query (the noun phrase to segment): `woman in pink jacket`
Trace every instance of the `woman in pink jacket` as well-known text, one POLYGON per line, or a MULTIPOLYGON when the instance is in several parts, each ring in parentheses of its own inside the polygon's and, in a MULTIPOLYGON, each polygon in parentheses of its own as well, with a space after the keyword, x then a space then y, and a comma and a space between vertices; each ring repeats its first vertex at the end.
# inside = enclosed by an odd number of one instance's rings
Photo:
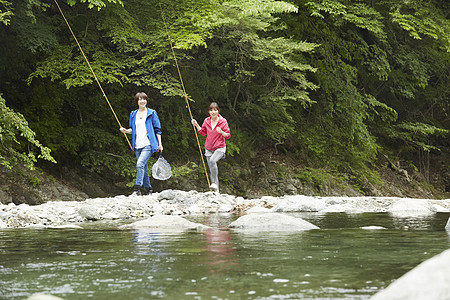
POLYGON ((226 148, 225 139, 230 139, 230 131, 227 120, 219 114, 219 107, 217 103, 213 102, 209 105, 208 110, 210 115, 211 116, 205 119, 201 128, 195 119, 192 120, 192 124, 196 127, 199 133, 204 136, 207 136, 205 144, 205 154, 210 171, 211 184, 209 188, 219 193, 218 169, 217 162, 225 156, 226 148))

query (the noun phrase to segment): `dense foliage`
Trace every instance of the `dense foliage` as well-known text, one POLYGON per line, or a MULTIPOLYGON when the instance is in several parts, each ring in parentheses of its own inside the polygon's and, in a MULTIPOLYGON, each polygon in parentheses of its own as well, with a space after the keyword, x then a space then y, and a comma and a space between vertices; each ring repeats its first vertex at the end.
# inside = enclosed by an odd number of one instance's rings
MULTIPOLYGON (((364 170, 375 162, 380 151, 420 165, 414 154, 439 150, 443 145, 448 147, 449 113, 450 42, 449 5, 444 1, 295 0, 289 1, 259 0, 244 1, 228 0, 157 0, 60 0, 59 3, 123 125, 127 127, 129 111, 136 108, 132 96, 139 91, 147 92, 151 99, 149 105, 157 110, 163 125, 165 153, 172 161, 185 162, 195 155, 196 147, 183 93, 170 46, 172 41, 195 119, 207 117, 206 107, 210 101, 217 101, 234 132, 227 151, 241 161, 249 160, 261 149, 269 148, 289 154, 305 165, 352 172, 364 170)), ((51 150, 59 164, 79 164, 103 174, 112 174, 129 178, 133 173, 133 158, 117 123, 96 84, 55 3, 37 0, 0 1, 0 67, 0 90, 9 105, 1 107, 2 112, 14 110, 23 114, 40 141, 51 150)), ((0 157, 8 162, 7 150, 26 155, 24 146, 9 143, 0 148, 0 157)), ((15 134, 8 119, 2 120, 1 139, 15 134)), ((28 141, 46 151, 34 138, 28 141)))

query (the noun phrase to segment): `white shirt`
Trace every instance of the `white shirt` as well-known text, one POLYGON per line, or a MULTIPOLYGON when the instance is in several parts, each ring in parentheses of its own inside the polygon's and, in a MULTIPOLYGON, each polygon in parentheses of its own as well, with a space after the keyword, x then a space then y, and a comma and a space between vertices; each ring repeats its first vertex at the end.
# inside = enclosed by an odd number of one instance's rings
POLYGON ((146 127, 145 125, 146 119, 145 117, 141 119, 141 118, 136 117, 135 126, 136 124, 136 135, 135 148, 138 149, 143 148, 146 146, 150 145, 150 142, 148 138, 147 133, 146 127))

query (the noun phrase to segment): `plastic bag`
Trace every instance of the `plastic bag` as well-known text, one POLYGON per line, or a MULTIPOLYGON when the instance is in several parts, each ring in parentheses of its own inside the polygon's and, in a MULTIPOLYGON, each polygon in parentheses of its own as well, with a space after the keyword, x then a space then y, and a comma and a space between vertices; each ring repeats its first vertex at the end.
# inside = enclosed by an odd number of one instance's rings
POLYGON ((172 170, 170 165, 163 157, 161 153, 157 161, 153 164, 152 169, 152 177, 159 180, 165 180, 169 179, 172 175, 172 170))

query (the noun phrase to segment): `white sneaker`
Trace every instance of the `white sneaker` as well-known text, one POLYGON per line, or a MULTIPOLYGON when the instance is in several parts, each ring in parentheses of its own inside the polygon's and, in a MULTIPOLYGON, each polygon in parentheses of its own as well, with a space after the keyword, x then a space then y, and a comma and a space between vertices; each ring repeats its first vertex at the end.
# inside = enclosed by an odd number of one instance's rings
POLYGON ((218 187, 216 183, 212 183, 209 187, 211 189, 215 191, 219 188, 218 187))

